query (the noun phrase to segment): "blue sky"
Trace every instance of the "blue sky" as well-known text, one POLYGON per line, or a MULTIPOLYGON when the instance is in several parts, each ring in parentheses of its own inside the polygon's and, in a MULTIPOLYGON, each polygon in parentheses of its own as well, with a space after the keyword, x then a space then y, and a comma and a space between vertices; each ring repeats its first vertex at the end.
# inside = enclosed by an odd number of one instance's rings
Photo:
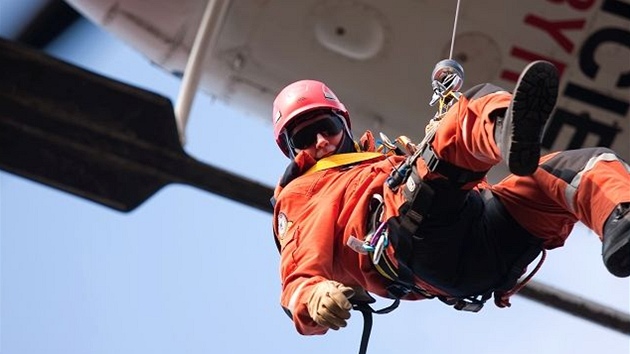
MULTIPOLYGON (((131 213, 121 213, 8 173, 0 172, 0 353, 56 353, 248 353, 252 352, 299 353, 357 353, 362 326, 361 315, 355 312, 347 329, 320 337, 301 337, 279 306, 278 255, 271 236, 270 215, 188 186, 168 185, 131 213)), ((421 352, 438 353, 629 353, 630 344, 628 337, 516 296, 510 309, 499 309, 490 304, 479 314, 460 313, 435 301, 404 303, 390 315, 376 316, 369 353, 421 352)), ((187 129, 187 152, 200 160, 272 186, 288 162, 274 144, 267 110, 258 118, 241 114, 237 109, 198 94, 187 129)), ((169 96, 175 102, 181 81, 159 70, 133 49, 83 20, 46 49, 53 55, 116 79, 169 96)), ((574 231, 565 248, 552 251, 536 279, 624 311, 630 311, 630 281, 616 278, 605 271, 600 256, 601 245, 596 236, 581 226, 574 231)), ((0 4, 0 36, 13 36, 10 20, 24 21, 15 11, 18 0, 9 0, 0 4)))

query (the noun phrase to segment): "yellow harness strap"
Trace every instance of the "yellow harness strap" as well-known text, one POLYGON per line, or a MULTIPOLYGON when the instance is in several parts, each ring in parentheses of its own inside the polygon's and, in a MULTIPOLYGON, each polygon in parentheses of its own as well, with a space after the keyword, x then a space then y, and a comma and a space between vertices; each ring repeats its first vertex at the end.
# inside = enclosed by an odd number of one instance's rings
POLYGON ((303 174, 305 175, 327 169, 348 165, 384 156, 382 153, 372 152, 359 152, 357 153, 351 153, 335 154, 321 159, 317 161, 318 162, 303 174))

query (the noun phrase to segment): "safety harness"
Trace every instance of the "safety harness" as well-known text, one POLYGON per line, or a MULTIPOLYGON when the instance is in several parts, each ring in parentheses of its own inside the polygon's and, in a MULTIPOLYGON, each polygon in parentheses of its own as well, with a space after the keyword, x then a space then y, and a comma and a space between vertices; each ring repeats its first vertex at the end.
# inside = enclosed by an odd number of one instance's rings
MULTIPOLYGON (((399 209, 399 216, 382 221, 384 205, 382 196, 375 193, 369 207, 370 216, 367 227, 368 233, 362 242, 351 238, 347 245, 358 252, 369 255, 376 270, 391 283, 386 288, 389 295, 395 301, 389 306, 379 310, 373 310, 369 303, 354 303, 353 308, 361 312, 364 318, 364 326, 359 353, 366 354, 372 323, 372 314, 388 313, 397 308, 402 298, 411 293, 419 294, 428 299, 436 298, 457 310, 475 312, 480 311, 488 299, 494 294, 497 307, 510 307, 509 297, 519 291, 539 269, 547 254, 538 241, 532 238, 531 244, 512 266, 502 284, 477 296, 455 297, 436 295, 414 283, 414 272, 409 266, 413 248, 411 244, 412 236, 416 234, 424 218, 428 214, 434 198, 434 189, 422 180, 415 169, 415 162, 420 155, 425 161, 430 171, 443 175, 453 184, 459 186, 482 179, 487 171, 477 172, 461 168, 441 159, 434 153, 429 141, 422 150, 418 150, 393 171, 385 184, 394 191, 399 188, 403 188, 402 192, 406 200, 399 209), (518 280, 523 274, 524 270, 542 251, 542 257, 534 270, 519 284, 518 280), (391 245, 395 250, 397 267, 385 250, 391 245)), ((486 191, 481 195, 488 201, 491 197, 491 192, 486 191)))
POLYGON ((363 248, 370 256, 377 271, 391 282, 387 289, 391 298, 399 299, 413 292, 430 299, 436 297, 459 310, 476 311, 480 310, 482 305, 479 301, 465 298, 457 299, 438 296, 414 283, 414 272, 409 266, 413 247, 411 243, 412 236, 416 234, 424 218, 428 215, 433 202, 435 192, 431 186, 422 180, 418 174, 415 165, 416 160, 421 156, 425 161, 429 170, 444 176, 456 188, 468 183, 481 180, 485 175, 487 171, 476 172, 459 167, 439 158, 434 152, 429 141, 422 149, 418 149, 415 153, 407 157, 400 167, 395 169, 387 180, 386 184, 393 192, 401 188, 406 201, 398 209, 399 216, 385 220, 381 220, 383 213, 384 204, 380 195, 374 195, 370 207, 371 218, 369 219, 368 232, 363 242, 363 248), (396 251, 396 262, 390 259, 384 248, 390 244, 396 251))

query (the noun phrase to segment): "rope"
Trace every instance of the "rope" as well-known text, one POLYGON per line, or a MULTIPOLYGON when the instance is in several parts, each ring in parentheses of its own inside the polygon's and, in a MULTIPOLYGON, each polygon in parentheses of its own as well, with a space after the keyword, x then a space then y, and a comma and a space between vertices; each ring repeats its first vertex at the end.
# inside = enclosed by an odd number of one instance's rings
POLYGON ((457 1, 457 2, 453 28, 452 35, 451 44, 450 48, 449 59, 452 59, 454 45, 456 32, 457 30, 457 26, 459 14, 460 4, 460 0, 457 1))
POLYGON ((362 304, 353 308, 359 311, 363 314, 364 323, 361 340, 359 351, 359 354, 366 354, 372 327, 373 322, 372 315, 373 312, 370 306, 366 304, 362 304))
POLYGON ((392 311, 398 307, 400 303, 400 299, 396 299, 393 303, 386 307, 378 310, 373 309, 368 303, 364 302, 354 303, 352 308, 361 312, 363 316, 364 323, 361 340, 359 351, 359 354, 366 354, 369 342, 373 321, 373 314, 384 314, 388 313, 392 311))

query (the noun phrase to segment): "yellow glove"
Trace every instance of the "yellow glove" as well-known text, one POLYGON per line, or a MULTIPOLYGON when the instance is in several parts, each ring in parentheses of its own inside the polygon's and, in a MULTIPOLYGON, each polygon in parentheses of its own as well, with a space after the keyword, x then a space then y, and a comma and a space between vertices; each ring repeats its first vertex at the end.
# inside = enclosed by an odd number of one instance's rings
POLYGON ((348 299, 354 296, 354 290, 338 282, 329 280, 319 283, 313 287, 313 291, 307 303, 308 312, 311 317, 317 324, 336 330, 347 325, 346 320, 350 318, 350 311, 352 306, 348 299))

